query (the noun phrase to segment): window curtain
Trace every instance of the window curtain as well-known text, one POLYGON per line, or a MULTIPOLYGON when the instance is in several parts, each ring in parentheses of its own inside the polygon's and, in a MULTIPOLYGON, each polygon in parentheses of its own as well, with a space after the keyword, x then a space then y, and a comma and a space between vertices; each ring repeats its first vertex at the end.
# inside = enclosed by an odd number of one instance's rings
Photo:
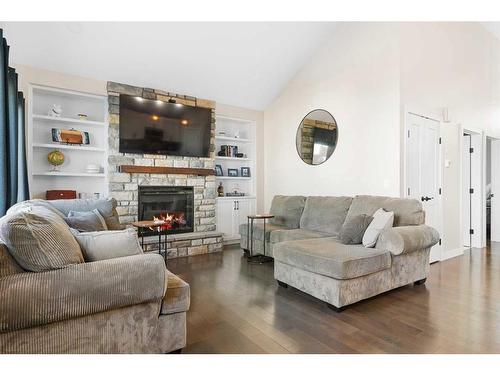
POLYGON ((15 69, 8 67, 9 47, 5 38, 3 38, 3 30, 0 29, 0 38, 1 42, 0 55, 0 181, 0 216, 3 216, 8 208, 20 201, 28 199, 29 195, 26 159, 25 134, 25 101, 22 92, 18 92, 18 76, 15 69))

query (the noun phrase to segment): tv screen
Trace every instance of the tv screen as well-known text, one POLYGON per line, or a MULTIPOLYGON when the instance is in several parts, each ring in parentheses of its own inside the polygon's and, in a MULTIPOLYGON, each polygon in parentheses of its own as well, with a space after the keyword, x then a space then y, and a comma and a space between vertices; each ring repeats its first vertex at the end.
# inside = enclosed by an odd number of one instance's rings
POLYGON ((193 107, 175 103, 144 99, 140 97, 125 95, 120 95, 119 146, 119 152, 127 153, 162 154, 167 155, 201 157, 208 157, 210 151, 211 119, 211 109, 193 107))

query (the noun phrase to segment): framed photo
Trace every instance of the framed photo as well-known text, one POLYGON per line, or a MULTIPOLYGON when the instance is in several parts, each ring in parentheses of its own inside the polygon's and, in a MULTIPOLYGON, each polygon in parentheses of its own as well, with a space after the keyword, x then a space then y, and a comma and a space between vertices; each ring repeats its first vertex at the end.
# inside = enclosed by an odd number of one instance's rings
POLYGON ((228 170, 228 176, 233 177, 237 177, 239 176, 239 172, 238 169, 234 169, 230 168, 228 170))
POLYGON ((223 170, 221 165, 216 164, 215 167, 215 172, 216 176, 223 176, 223 170))
POLYGON ((241 167, 241 177, 249 177, 251 176, 250 169, 249 167, 241 167))
POLYGON ((52 128, 51 131, 52 137, 52 141, 55 142, 67 144, 84 145, 89 145, 90 141, 89 132, 80 131, 73 129, 68 130, 66 129, 62 129, 52 128))

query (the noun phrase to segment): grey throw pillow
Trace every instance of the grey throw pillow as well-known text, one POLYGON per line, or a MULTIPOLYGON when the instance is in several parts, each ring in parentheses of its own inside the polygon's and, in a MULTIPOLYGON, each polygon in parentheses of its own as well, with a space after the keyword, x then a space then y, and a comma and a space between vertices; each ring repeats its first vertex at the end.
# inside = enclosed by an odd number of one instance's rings
POLYGON ((0 224, 0 237, 17 263, 25 270, 35 272, 48 271, 63 268, 69 265, 83 263, 83 257, 78 243, 73 236, 63 218, 49 209, 39 206, 34 206, 17 210, 1 219, 0 224))
POLYGON ((138 239, 136 231, 129 227, 128 229, 116 231, 110 231, 88 232, 81 233, 74 229, 71 229, 71 231, 81 247, 85 261, 90 262, 128 256, 142 254, 143 252, 138 239))
POLYGON ((365 214, 360 214, 347 219, 343 225, 339 235, 340 241, 344 244, 362 244, 363 236, 367 228, 373 219, 374 218, 365 214))
POLYGON ((77 230, 80 232, 84 232, 103 231, 108 229, 105 220, 97 209, 86 212, 70 211, 68 217, 64 219, 68 225, 72 228, 77 230))

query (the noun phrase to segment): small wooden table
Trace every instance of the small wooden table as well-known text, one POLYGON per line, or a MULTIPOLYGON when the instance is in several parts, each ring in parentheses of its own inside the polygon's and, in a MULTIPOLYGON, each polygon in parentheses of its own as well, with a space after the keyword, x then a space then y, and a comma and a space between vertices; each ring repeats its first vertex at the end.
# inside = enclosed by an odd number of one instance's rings
MULTIPOLYGON (((155 229, 158 233, 158 251, 161 256, 161 243, 162 245, 161 237, 162 235, 161 226, 166 223, 163 221, 150 221, 141 221, 133 222, 132 225, 138 229, 138 234, 142 240, 141 245, 144 251, 144 234, 146 230, 155 231, 155 229)), ((167 236, 165 233, 165 239, 164 243, 165 245, 164 258, 165 264, 167 261, 167 236)))
POLYGON ((250 253, 248 258, 248 262, 261 264, 273 261, 273 258, 266 255, 266 220, 276 217, 271 214, 261 214, 257 215, 247 215, 247 247, 250 253), (263 220, 263 254, 253 255, 253 236, 254 220, 263 220), (250 246, 248 245, 250 241, 250 246))

